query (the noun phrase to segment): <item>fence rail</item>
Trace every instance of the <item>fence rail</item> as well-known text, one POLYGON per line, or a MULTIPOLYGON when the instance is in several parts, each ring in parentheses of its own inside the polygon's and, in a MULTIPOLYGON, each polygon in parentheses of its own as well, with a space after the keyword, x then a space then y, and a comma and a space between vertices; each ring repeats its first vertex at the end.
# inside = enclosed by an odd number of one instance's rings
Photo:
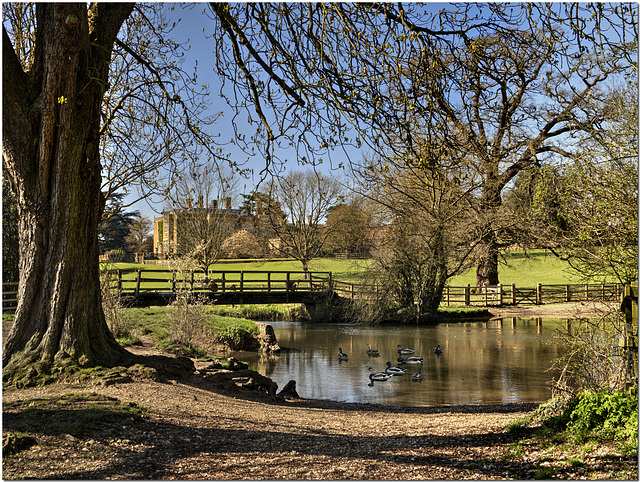
POLYGON ((18 282, 7 282, 2 284, 2 313, 14 313, 17 306, 18 298, 17 300, 18 290, 18 282))
MULTIPOLYGON (((345 282, 334 280, 331 272, 275 271, 234 271, 210 270, 207 276, 201 271, 141 270, 110 270, 101 272, 109 281, 111 287, 123 296, 154 292, 158 293, 203 292, 231 293, 235 292, 270 293, 314 292, 332 290, 341 297, 353 300, 373 300, 379 297, 382 287, 378 285, 345 282)), ((617 283, 555 284, 544 285, 539 283, 534 287, 518 287, 514 284, 478 287, 469 285, 445 287, 442 300, 443 305, 489 306, 546 304, 579 301, 619 301, 624 289, 622 284, 617 283)), ((3 283, 3 313, 14 313, 18 300, 17 283, 3 283)))
MULTIPOLYGON (((539 283, 534 287, 518 287, 514 284, 477 287, 469 285, 463 286, 449 286, 445 288, 442 300, 442 305, 491 306, 514 305, 534 305, 580 301, 619 301, 623 290, 623 285, 618 283, 564 284, 554 284, 544 285, 539 283)), ((382 289, 380 286, 334 281, 334 291, 341 296, 353 300, 371 300, 377 298, 382 289)))

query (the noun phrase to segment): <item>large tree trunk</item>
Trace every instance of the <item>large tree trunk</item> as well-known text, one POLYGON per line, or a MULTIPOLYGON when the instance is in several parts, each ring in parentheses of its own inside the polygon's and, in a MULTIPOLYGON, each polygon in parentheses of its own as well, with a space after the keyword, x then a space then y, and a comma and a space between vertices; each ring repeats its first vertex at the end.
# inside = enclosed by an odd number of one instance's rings
POLYGON ((501 187, 495 174, 491 174, 493 170, 487 166, 486 170, 490 173, 487 177, 480 204, 480 215, 483 219, 481 230, 482 237, 478 247, 478 253, 476 268, 476 286, 496 285, 499 284, 498 271, 498 265, 499 247, 496 232, 497 227, 494 219, 502 203, 501 196, 501 187))
POLYGON ((8 35, 3 31, 3 160, 10 176, 19 214, 20 273, 18 303, 13 328, 4 346, 3 361, 5 379, 16 376, 21 369, 29 368, 31 378, 49 370, 55 364, 105 365, 112 366, 130 358, 128 352, 119 346, 107 327, 101 303, 98 254, 97 229, 104 203, 100 189, 99 128, 101 100, 107 83, 110 53, 116 33, 131 10, 131 5, 111 4, 94 5, 88 12, 85 4, 37 4, 36 61, 29 72, 24 72, 14 53, 8 35))
POLYGON ((494 286, 499 284, 498 269, 498 258, 499 252, 496 238, 494 233, 492 232, 484 237, 480 246, 480 254, 477 261, 476 268, 476 286, 485 286, 489 285, 494 286))

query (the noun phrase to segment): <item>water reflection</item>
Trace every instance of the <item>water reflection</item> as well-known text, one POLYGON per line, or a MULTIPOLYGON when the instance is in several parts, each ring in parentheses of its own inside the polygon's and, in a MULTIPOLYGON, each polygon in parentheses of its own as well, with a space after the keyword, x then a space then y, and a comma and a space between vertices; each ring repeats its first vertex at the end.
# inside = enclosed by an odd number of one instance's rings
POLYGON ((555 335, 559 330, 566 331, 566 320, 519 319, 512 318, 485 322, 440 324, 435 326, 370 326, 335 324, 272 323, 280 346, 286 349, 280 355, 264 358, 250 354, 236 354, 237 358, 250 363, 251 368, 275 380, 281 388, 288 380, 296 380, 298 392, 302 397, 357 402, 412 406, 451 404, 474 404, 546 401, 550 396, 549 382, 555 374, 549 371, 553 360, 562 355, 562 348, 555 343, 555 335), (371 384, 367 368, 371 366, 374 372, 383 372, 387 362, 397 365, 398 345, 415 349, 415 355, 425 358, 423 365, 405 365, 407 374, 371 384), (338 359, 339 347, 348 355, 348 362, 338 359), (381 356, 375 358, 366 352, 376 348, 381 356), (433 349, 440 344, 443 353, 437 356, 433 349), (416 380, 412 377, 422 368, 422 378, 416 380))

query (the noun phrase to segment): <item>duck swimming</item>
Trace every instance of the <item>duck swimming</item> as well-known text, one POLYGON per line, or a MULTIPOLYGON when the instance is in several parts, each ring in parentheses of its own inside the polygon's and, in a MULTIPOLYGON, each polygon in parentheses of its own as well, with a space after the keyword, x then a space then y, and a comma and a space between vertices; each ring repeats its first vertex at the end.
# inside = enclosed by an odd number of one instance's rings
POLYGON ((406 371, 406 369, 398 367, 393 367, 390 361, 386 362, 387 368, 385 369, 385 373, 390 374, 397 376, 404 375, 406 371))
POLYGON ((339 348, 339 352, 338 357, 339 361, 348 361, 348 355, 345 353, 343 353, 342 348, 339 348))
POLYGON ((410 355, 415 354, 415 350, 411 348, 403 348, 399 343, 398 348, 398 353, 401 355, 410 355))
POLYGON ((418 372, 413 374, 412 375, 412 381, 419 381, 423 378, 422 369, 421 367, 418 372))
POLYGON ((379 357, 380 355, 379 350, 371 348, 371 346, 372 345, 368 344, 365 346, 368 347, 368 348, 366 352, 369 357, 379 357))
POLYGON ((422 365, 425 359, 419 356, 410 356, 405 358, 401 357, 400 356, 397 360, 400 364, 413 365, 422 365))
POLYGON ((443 351, 439 344, 438 344, 436 348, 433 350, 436 355, 439 355, 443 353, 443 351))
MULTIPOLYGON (((393 377, 393 375, 388 373, 382 372, 378 372, 374 373, 370 373, 369 375, 369 379, 373 382, 374 381, 387 381, 388 379, 393 377)), ((370 367, 365 371, 369 372, 373 369, 370 367)))

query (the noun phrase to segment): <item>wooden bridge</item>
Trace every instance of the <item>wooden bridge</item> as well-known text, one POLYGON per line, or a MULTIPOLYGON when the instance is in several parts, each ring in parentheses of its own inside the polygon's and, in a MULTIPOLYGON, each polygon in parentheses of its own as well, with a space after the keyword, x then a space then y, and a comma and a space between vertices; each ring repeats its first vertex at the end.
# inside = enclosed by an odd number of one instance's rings
POLYGON ((220 271, 210 270, 207 275, 201 271, 137 270, 128 271, 118 270, 104 273, 108 278, 111 287, 118 293, 125 304, 138 306, 168 304, 181 294, 188 293, 192 296, 207 299, 216 304, 268 304, 295 303, 314 304, 332 294, 331 288, 332 272, 276 271, 220 271))

